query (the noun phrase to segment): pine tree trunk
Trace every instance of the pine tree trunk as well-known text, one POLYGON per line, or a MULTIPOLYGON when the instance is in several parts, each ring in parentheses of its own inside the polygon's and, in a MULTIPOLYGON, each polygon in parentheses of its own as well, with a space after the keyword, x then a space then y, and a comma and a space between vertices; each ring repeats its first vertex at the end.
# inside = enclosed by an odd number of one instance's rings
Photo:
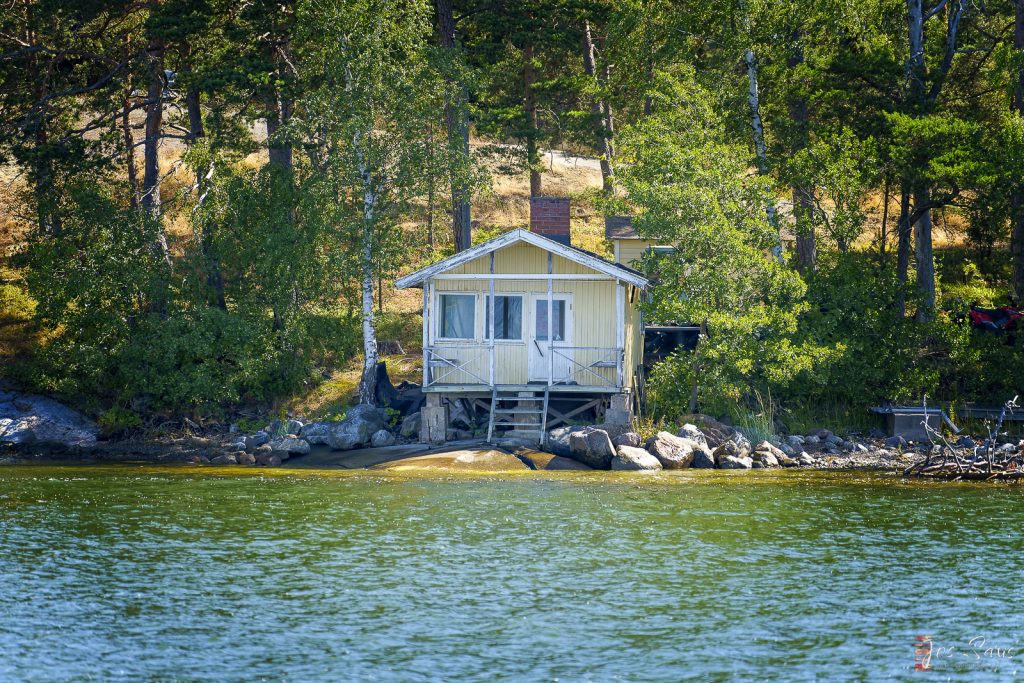
POLYGON ((280 130, 289 123, 292 111, 292 102, 282 97, 280 92, 276 89, 268 108, 267 125, 267 141, 269 162, 290 173, 293 168, 293 156, 291 144, 286 140, 282 140, 279 134, 280 130))
MULTIPOLYGON (((1011 244, 1013 263, 1013 288, 1017 305, 1024 301, 1024 185, 1024 179, 1016 178, 1014 182, 1011 197, 1011 209, 1012 233, 1011 244)), ((1015 17, 1014 46, 1018 60, 1024 59, 1024 0, 1015 0, 1015 17)), ((1013 109, 1019 117, 1024 117, 1024 63, 1018 61, 1019 66, 1016 76, 1016 84, 1013 101, 1013 109)))
MULTIPOLYGON (((596 147, 599 153, 603 184, 603 190, 607 193, 611 191, 612 187, 613 170, 611 165, 612 149, 610 141, 611 113, 610 107, 603 98, 595 96, 592 100, 591 111, 593 118, 597 125, 596 136, 596 147)), ((583 60, 585 73, 594 83, 596 87, 601 85, 597 75, 594 45, 589 22, 584 22, 583 39, 583 60)))
MULTIPOLYGON (((748 103, 751 115, 751 124, 754 140, 756 157, 759 174, 765 176, 768 172, 768 167, 764 137, 763 123, 760 112, 759 99, 758 66, 756 56, 752 49, 745 51, 744 60, 747 67, 748 79, 748 103)), ((777 259, 781 262, 783 261, 783 252, 781 232, 774 201, 767 208, 768 219, 778 236, 778 244, 772 250, 777 259)))
MULTIPOLYGON (((814 186, 801 187, 795 184, 791 186, 796 237, 796 260, 798 270, 802 273, 814 272, 816 261, 816 239, 814 221, 814 200, 815 190, 814 186)), ((808 110, 807 98, 801 93, 791 95, 789 106, 789 115, 793 128, 793 145, 791 151, 793 156, 806 149, 809 141, 808 110)), ((792 37, 793 51, 786 64, 793 73, 805 61, 801 44, 802 32, 797 29, 792 37)))
MULTIPOLYGON (((207 221, 201 226, 200 247, 206 270, 207 287, 212 294, 214 304, 222 310, 226 310, 226 305, 224 284, 220 261, 213 247, 213 226, 207 221)), ((189 123, 188 144, 193 145, 205 136, 205 128, 202 120, 200 92, 194 87, 190 87, 186 93, 186 109, 189 123)), ((197 197, 201 197, 207 192, 207 183, 204 171, 198 167, 195 172, 197 197)))
POLYGON ((526 139, 527 161, 530 173, 530 190, 531 196, 540 196, 542 191, 539 155, 537 141, 539 130, 538 117, 534 94, 535 73, 534 62, 534 50, 532 45, 528 45, 523 49, 524 69, 524 109, 528 126, 526 139))
POLYGON ((130 207, 137 210, 140 206, 140 202, 134 137, 131 127, 130 119, 131 97, 131 80, 129 79, 126 85, 124 108, 121 115, 122 136, 125 153, 126 174, 129 188, 129 199, 130 207))
POLYGON ((898 289, 894 306, 899 317, 903 318, 906 314, 906 288, 908 277, 910 248, 911 244, 911 218, 910 201, 911 193, 905 182, 901 190, 900 211, 897 227, 898 236, 897 253, 897 277, 898 289))
MULTIPOLYGON (((915 318, 918 322, 926 322, 933 319, 936 301, 936 294, 934 268, 934 260, 932 248, 932 221, 931 210, 925 210, 914 224, 915 255, 916 265, 916 278, 918 293, 918 303, 915 318)), ((913 199, 915 208, 926 205, 930 200, 930 192, 925 184, 914 190, 913 199)))
MULTIPOLYGON (((466 163, 470 157, 468 117, 466 109, 466 98, 463 85, 455 83, 450 76, 446 76, 450 95, 446 99, 444 108, 449 148, 452 160, 459 159, 466 163)), ((455 251, 460 252, 472 246, 471 223, 471 209, 468 189, 453 163, 451 174, 452 229, 454 238, 455 251)), ((449 61, 454 63, 458 58, 455 36, 455 24, 451 0, 437 0, 436 6, 439 36, 441 47, 448 53, 449 61)))
POLYGON ((168 246, 162 223, 160 188, 161 182, 159 164, 159 147, 162 135, 163 116, 164 70, 164 46, 159 40, 153 40, 147 48, 148 65, 147 84, 147 98, 145 124, 144 161, 141 206, 150 215, 156 226, 155 251, 169 266, 170 258, 168 246))

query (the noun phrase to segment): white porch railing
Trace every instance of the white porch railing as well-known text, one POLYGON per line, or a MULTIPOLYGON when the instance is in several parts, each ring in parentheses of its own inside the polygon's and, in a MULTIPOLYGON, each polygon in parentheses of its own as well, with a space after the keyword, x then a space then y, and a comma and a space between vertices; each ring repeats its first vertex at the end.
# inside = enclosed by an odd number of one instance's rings
POLYGON ((613 347, 551 346, 552 352, 555 358, 568 363, 568 369, 564 377, 553 381, 554 385, 571 385, 592 386, 617 388, 622 385, 622 371, 623 349, 613 347))
POLYGON ((490 361, 489 357, 490 345, 483 345, 460 344, 437 347, 428 347, 424 348, 425 379, 426 385, 441 384, 481 384, 489 386, 491 382, 488 378, 490 361))
MULTIPOLYGON (((434 346, 424 348, 425 386, 438 384, 461 385, 480 385, 491 387, 497 384, 529 384, 525 375, 528 359, 524 356, 522 364, 523 377, 509 377, 505 368, 495 368, 495 362, 491 357, 492 347, 488 344, 446 344, 434 346), (500 379, 496 376, 491 380, 494 373, 501 374, 500 379)), ((540 343, 546 355, 551 348, 551 386, 565 386, 615 388, 622 387, 623 349, 614 347, 560 346, 540 343)), ((543 385, 549 384, 546 380, 540 380, 543 385)))

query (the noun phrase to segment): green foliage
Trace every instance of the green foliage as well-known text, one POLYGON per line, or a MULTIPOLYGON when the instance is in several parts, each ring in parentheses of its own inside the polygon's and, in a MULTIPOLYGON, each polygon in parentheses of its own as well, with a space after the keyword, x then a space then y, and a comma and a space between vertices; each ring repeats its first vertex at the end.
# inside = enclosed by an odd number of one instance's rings
POLYGON ((98 418, 97 423, 105 435, 117 435, 131 429, 140 427, 142 424, 142 419, 136 412, 119 407, 114 407, 107 410, 98 418))
POLYGON ((736 402, 751 387, 767 388, 766 382, 780 383, 809 363, 809 352, 792 341, 798 315, 804 308, 804 285, 799 276, 770 253, 779 238, 766 218, 771 196, 762 178, 745 175, 748 164, 747 150, 728 143, 710 105, 709 95, 691 80, 681 80, 661 97, 675 101, 673 106, 621 134, 621 150, 628 163, 617 178, 635 212, 634 225, 641 236, 675 246, 674 254, 650 256, 644 265, 657 281, 647 308, 648 320, 704 324, 708 332, 696 354, 679 354, 659 368, 652 378, 652 396, 662 411, 682 410, 692 385, 697 384, 701 405, 736 402))

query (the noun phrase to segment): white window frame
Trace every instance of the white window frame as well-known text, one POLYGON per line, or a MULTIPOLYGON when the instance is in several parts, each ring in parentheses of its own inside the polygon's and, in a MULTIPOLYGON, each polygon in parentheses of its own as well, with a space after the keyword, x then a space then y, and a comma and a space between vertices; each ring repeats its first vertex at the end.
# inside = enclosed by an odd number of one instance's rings
POLYGON ((466 343, 477 342, 481 341, 480 328, 480 294, 476 292, 469 292, 454 290, 443 290, 435 292, 434 307, 436 321, 432 324, 435 342, 456 343, 466 343), (472 337, 442 337, 442 297, 451 295, 473 297, 473 310, 474 320, 472 337))
MULTIPOLYGON (((520 308, 520 327, 521 337, 518 339, 505 339, 495 338, 494 342, 498 345, 526 345, 527 331, 526 325, 527 319, 527 313, 526 308, 529 302, 529 296, 524 292, 499 292, 495 291, 495 299, 502 297, 520 297, 522 302, 520 308)), ((486 292, 483 296, 484 302, 482 305, 484 315, 483 318, 483 330, 482 339, 489 342, 489 322, 486 315, 487 311, 487 302, 491 296, 486 292)))

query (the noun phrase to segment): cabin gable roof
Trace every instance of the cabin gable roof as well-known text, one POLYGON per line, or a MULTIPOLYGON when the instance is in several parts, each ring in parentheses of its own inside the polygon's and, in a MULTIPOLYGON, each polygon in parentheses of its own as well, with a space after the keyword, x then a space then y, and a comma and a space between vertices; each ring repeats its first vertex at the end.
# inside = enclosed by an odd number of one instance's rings
POLYGON ((615 279, 645 289, 649 283, 642 274, 630 268, 610 262, 590 252, 569 246, 521 228, 513 230, 493 239, 456 254, 401 278, 396 281, 396 286, 401 289, 422 286, 425 281, 459 266, 508 246, 522 242, 532 245, 615 279))

